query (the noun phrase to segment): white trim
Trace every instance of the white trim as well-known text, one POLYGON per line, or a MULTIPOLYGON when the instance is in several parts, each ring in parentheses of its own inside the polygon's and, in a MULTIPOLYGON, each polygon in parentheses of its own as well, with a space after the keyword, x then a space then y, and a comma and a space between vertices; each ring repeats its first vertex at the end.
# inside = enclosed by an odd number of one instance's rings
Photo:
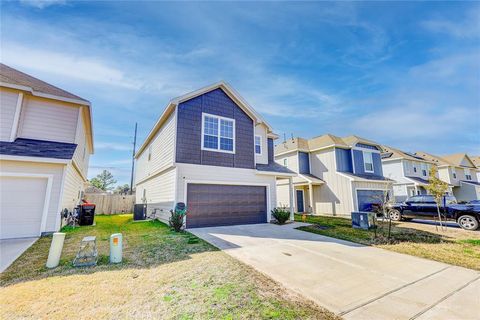
POLYGON ((269 183, 260 183, 240 182, 226 181, 204 180, 194 180, 184 179, 184 201, 186 205, 188 202, 187 195, 188 197, 188 184, 201 184, 224 185, 233 185, 233 186, 237 185, 242 186, 266 186, 267 200, 266 198, 267 205, 267 213, 266 211, 267 218, 267 224, 271 218, 271 189, 269 183))
MULTIPOLYGON (((203 112, 202 111, 202 115, 201 138, 201 150, 217 152, 235 154, 236 146, 236 124, 235 119, 220 116, 203 112), (208 148, 204 146, 205 126, 205 117, 209 117, 218 119, 217 132, 217 145, 218 149, 208 148), (232 151, 220 149, 220 139, 222 138, 220 133, 221 131, 221 120, 229 121, 233 123, 233 133, 232 131, 233 139, 233 149, 232 151)), ((226 138, 229 139, 231 138, 226 138)))
POLYGON ((300 212, 298 209, 298 204, 297 191, 301 191, 302 193, 303 210, 302 213, 306 212, 305 209, 305 196, 304 191, 303 189, 299 189, 295 188, 295 206, 297 213, 301 213, 300 212))
POLYGON ((348 175, 338 171, 336 171, 337 175, 338 173, 339 175, 344 177, 350 180, 351 181, 355 181, 357 180, 352 177, 348 176, 348 175))
MULTIPOLYGON (((350 151, 352 162, 352 170, 353 172, 351 173, 355 174, 356 173, 355 166, 355 161, 353 149, 350 149, 350 151)), ((363 158, 363 155, 362 156, 363 158)))
POLYGON ((10 142, 13 142, 16 138, 18 132, 19 122, 22 107, 24 94, 20 92, 17 99, 16 108, 14 116, 13 123, 11 130, 10 138, 10 142))
POLYGON ((367 173, 374 173, 374 167, 373 152, 362 150, 362 154, 363 160, 364 171, 367 173), (367 170, 367 166, 366 168, 367 163, 365 155, 368 154, 369 154, 371 158, 371 162, 372 170, 367 170))
POLYGON ((9 161, 15 161, 36 162, 49 163, 68 164, 71 160, 69 159, 65 159, 49 158, 37 157, 25 156, 5 155, 0 155, 0 160, 9 161))
POLYGON ((271 171, 266 171, 256 170, 255 168, 255 174, 258 175, 268 175, 280 177, 295 177, 299 175, 296 173, 287 173, 271 171))
POLYGON ((157 176, 158 175, 163 173, 167 171, 172 168, 176 168, 173 162, 166 165, 155 171, 146 177, 140 180, 135 182, 135 184, 136 186, 141 184, 157 176))
POLYGON ((68 167, 69 166, 64 166, 66 167, 63 167, 62 179, 60 183, 60 188, 59 201, 57 211, 58 217, 56 217, 55 228, 56 231, 60 230, 62 218, 61 214, 63 202, 64 188, 65 184, 66 174, 68 167))
POLYGON ((262 156, 263 152, 263 148, 262 141, 263 143, 262 139, 263 140, 261 135, 254 135, 254 151, 256 156, 262 156), (260 140, 260 153, 256 153, 256 140, 257 136, 260 140))
POLYGON ((45 193, 44 205, 42 213, 40 228, 38 235, 41 236, 42 232, 46 232, 46 225, 51 195, 53 180, 54 176, 51 174, 40 174, 28 173, 8 172, 0 171, 0 177, 4 176, 5 177, 10 177, 33 178, 47 178, 47 185, 45 193))

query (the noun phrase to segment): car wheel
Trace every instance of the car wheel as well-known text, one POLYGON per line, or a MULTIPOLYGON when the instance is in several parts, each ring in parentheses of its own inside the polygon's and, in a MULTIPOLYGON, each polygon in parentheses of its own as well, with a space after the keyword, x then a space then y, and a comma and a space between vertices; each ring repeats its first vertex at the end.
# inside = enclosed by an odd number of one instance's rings
POLYGON ((459 217, 457 221, 461 228, 465 229, 466 230, 474 230, 478 229, 479 225, 479 223, 476 218, 470 215, 464 215, 460 217, 459 217))
POLYGON ((396 221, 400 221, 401 219, 401 214, 399 210, 393 209, 389 211, 389 216, 391 220, 396 221))

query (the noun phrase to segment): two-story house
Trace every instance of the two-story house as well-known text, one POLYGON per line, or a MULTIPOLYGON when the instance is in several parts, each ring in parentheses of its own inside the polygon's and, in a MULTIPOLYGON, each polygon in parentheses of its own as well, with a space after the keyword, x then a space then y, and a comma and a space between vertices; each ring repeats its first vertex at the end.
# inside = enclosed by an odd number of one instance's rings
POLYGON ((412 153, 406 152, 387 146, 382 146, 383 152, 381 156, 382 158, 382 166, 384 176, 394 180, 393 190, 396 201, 405 201, 409 196, 428 194, 428 193, 425 187, 429 184, 429 176, 431 167, 434 163, 419 156, 412 153))
POLYGON ((90 103, 84 99, 5 65, 0 63, 0 222, 0 239, 26 237, 36 237, 42 234, 57 231, 61 225, 61 212, 64 207, 71 210, 78 204, 83 192, 87 178, 89 158, 93 151, 92 125, 90 103))
POLYGON ((476 170, 477 181, 480 181, 480 156, 470 156, 470 158, 476 167, 477 171, 476 170))
MULTIPOLYGON (((380 145, 372 141, 355 136, 341 138, 330 134, 326 134, 309 140, 301 138, 290 139, 275 146, 275 162, 299 174, 293 180, 295 190, 293 204, 296 212, 341 216, 350 216, 352 211, 371 209, 373 203, 378 203, 386 192, 391 192, 391 181, 383 176, 380 153, 381 149, 380 145)), ((290 205, 291 201, 289 196, 288 183, 285 179, 277 179, 278 205, 290 205)))
POLYGON ((450 185, 454 196, 455 196, 458 201, 467 201, 480 199, 480 184, 477 179, 477 168, 473 162, 467 154, 461 153, 443 156, 438 156, 423 152, 415 152, 416 155, 426 159, 437 165, 438 169, 439 178, 450 185))
POLYGON ((147 204, 147 214, 155 213, 156 217, 163 221, 167 222, 170 216, 169 212, 178 201, 186 203, 188 211, 186 222, 186 228, 226 225, 261 223, 271 221, 271 211, 276 205, 276 177, 291 178, 296 174, 273 161, 273 145, 277 135, 273 133, 272 128, 236 91, 223 81, 212 85, 171 100, 135 155, 136 163, 135 183, 136 187, 136 204, 147 204))

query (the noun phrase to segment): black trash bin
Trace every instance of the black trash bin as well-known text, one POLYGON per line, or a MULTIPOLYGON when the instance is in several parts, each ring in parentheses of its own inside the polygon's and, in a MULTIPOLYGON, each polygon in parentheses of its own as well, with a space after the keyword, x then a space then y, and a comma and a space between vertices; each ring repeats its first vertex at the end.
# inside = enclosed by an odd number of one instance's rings
POLYGON ((79 206, 79 212, 78 221, 79 225, 84 226, 89 225, 93 225, 94 221, 95 209, 95 204, 89 203, 85 203, 79 206))

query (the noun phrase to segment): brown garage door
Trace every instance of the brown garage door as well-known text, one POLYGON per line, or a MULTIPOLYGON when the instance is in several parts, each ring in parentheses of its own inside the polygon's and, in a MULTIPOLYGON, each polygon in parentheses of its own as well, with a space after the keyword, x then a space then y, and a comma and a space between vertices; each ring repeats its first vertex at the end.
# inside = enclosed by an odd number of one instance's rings
POLYGON ((187 191, 187 202, 188 212, 186 222, 188 228, 245 224, 263 223, 267 222, 266 187, 260 186, 219 185, 210 184, 188 184, 187 191))

